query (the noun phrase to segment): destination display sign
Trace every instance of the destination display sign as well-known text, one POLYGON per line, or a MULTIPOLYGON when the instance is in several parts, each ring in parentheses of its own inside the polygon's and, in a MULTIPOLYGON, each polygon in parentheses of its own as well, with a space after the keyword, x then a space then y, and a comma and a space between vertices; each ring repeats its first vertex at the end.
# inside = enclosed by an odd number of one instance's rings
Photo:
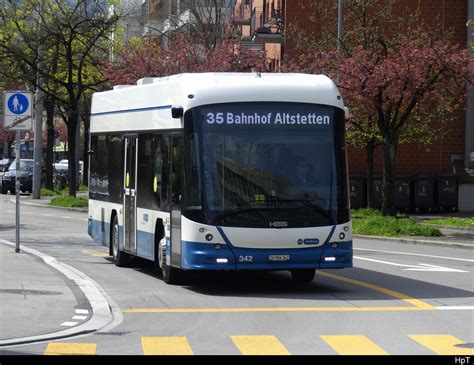
POLYGON ((206 122, 210 124, 288 124, 317 125, 330 125, 331 119, 329 115, 323 115, 315 113, 280 113, 282 112, 274 113, 269 112, 265 114, 255 113, 247 113, 221 112, 216 111, 206 113, 206 122))
POLYGON ((335 119, 335 108, 330 106, 300 103, 288 103, 263 102, 259 103, 246 103, 218 104, 207 106, 200 108, 200 115, 199 119, 203 121, 203 128, 215 131, 231 130, 235 128, 258 128, 299 129, 332 129, 335 119))

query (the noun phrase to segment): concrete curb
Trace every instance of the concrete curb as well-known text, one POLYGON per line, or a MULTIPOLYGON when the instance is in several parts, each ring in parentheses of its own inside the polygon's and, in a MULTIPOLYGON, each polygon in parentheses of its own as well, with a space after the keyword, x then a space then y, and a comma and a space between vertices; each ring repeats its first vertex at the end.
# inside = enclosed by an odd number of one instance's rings
POLYGON ((454 247, 468 249, 474 249, 474 242, 472 244, 457 242, 453 242, 433 240, 429 240, 410 238, 404 237, 402 238, 394 237, 372 236, 362 235, 353 235, 354 238, 388 241, 405 243, 408 244, 413 244, 426 245, 448 247, 454 247))
MULTIPOLYGON (((83 212, 87 213, 88 212, 88 208, 86 207, 82 208, 76 207, 65 207, 51 206, 47 204, 35 203, 22 201, 20 198, 20 204, 32 206, 43 207, 70 211, 83 212)), ((15 199, 10 199, 11 204, 12 203, 16 203, 15 199)))
POLYGON ((454 226, 438 225, 426 224, 424 225, 440 229, 452 231, 456 231, 472 233, 474 234, 474 228, 464 227, 454 226))

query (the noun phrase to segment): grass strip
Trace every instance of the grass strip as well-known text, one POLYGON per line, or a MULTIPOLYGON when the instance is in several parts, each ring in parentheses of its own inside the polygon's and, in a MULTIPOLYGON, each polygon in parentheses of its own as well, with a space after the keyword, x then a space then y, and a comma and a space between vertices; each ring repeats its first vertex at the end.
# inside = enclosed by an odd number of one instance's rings
POLYGON ((76 198, 69 196, 62 196, 58 197, 53 197, 49 205, 51 206, 66 207, 87 207, 88 205, 88 199, 84 198, 76 198))
POLYGON ((422 236, 429 237, 439 237, 443 235, 441 233, 437 228, 431 227, 418 223, 414 220, 404 215, 394 217, 388 216, 383 216, 378 210, 360 209, 358 210, 353 210, 352 215, 353 233, 361 235, 369 235, 391 237, 422 236))

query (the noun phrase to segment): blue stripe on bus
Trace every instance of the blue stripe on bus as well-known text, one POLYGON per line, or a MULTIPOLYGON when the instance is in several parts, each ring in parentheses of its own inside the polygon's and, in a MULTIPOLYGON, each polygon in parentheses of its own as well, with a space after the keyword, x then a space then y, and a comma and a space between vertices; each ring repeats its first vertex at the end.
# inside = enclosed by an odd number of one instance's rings
POLYGON ((223 227, 216 226, 218 227, 216 227, 218 231, 224 240, 227 245, 232 246, 231 242, 230 241, 224 232, 222 228, 223 227))
POLYGON ((98 116, 115 114, 126 113, 140 112, 147 111, 156 110, 167 109, 171 109, 173 105, 167 105, 163 106, 158 106, 141 108, 133 109, 129 109, 112 111, 93 113, 92 112, 91 116, 98 116))
POLYGON ((97 220, 94 220, 90 218, 88 220, 88 234, 95 242, 100 244, 104 246, 110 246, 110 223, 97 220))
POLYGON ((332 228, 327 238, 324 243, 325 244, 327 244, 330 240, 336 228, 336 225, 332 226, 332 228))
POLYGON ((137 230, 137 249, 136 256, 150 260, 154 260, 154 234, 145 231, 137 230))

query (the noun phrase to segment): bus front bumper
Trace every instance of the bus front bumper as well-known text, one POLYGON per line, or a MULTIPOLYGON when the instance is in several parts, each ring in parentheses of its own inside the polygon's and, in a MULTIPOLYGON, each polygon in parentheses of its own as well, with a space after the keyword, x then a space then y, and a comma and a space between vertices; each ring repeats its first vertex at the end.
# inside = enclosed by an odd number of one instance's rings
POLYGON ((352 267, 352 241, 339 242, 335 248, 330 242, 320 247, 293 249, 253 249, 232 247, 226 244, 213 244, 197 242, 182 241, 181 249, 182 249, 181 263, 184 270, 279 270, 306 269, 335 269, 339 268, 352 267))

